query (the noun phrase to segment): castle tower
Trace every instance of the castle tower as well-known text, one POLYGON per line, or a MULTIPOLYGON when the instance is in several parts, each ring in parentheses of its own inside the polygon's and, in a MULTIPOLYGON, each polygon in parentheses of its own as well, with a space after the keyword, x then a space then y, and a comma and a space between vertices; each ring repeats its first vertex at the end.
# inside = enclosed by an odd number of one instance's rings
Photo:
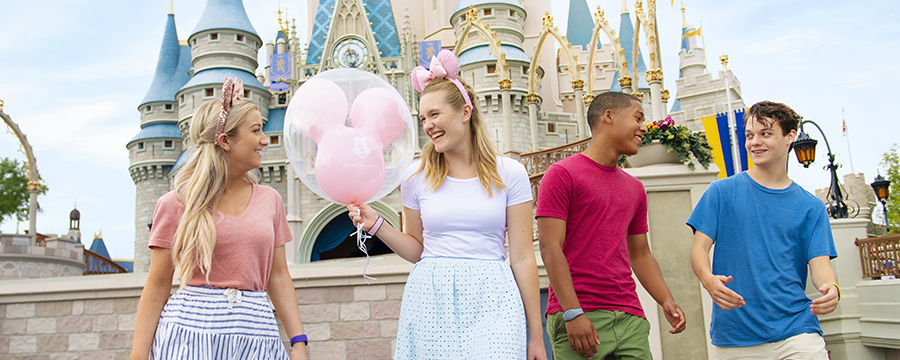
MULTIPOLYGON (((679 79, 676 80, 676 99, 670 111, 673 121, 685 123, 691 130, 698 131, 703 129, 699 117, 728 111, 728 105, 725 76, 728 77, 728 89, 731 93, 732 106, 735 110, 745 108, 741 93, 740 82, 732 72, 719 71, 718 78, 713 78, 707 69, 705 50, 696 42, 697 36, 693 36, 686 38, 682 37, 681 48, 679 52, 680 70, 679 79)), ((696 28, 687 24, 685 18, 682 33, 686 34, 694 32, 696 28)))
MULTIPOLYGON (((638 81, 638 91, 645 94, 645 113, 649 115, 649 84, 646 80, 646 67, 639 44, 635 45, 634 42, 635 31, 630 13, 623 0, 623 7, 620 19, 620 28, 618 34, 620 40, 620 44, 624 52, 625 61, 628 61, 628 76, 632 77, 632 81, 638 81), (638 73, 636 79, 634 78, 633 53, 636 48, 638 61, 637 68, 638 73)), ((611 86, 610 91, 624 91, 619 83, 619 79, 622 75, 617 71, 611 86)))
MULTIPOLYGON (((456 38, 460 36, 466 24, 466 13, 471 5, 476 9, 478 18, 490 27, 496 34, 501 43, 501 48, 505 54, 509 77, 512 82, 510 97, 512 112, 512 144, 509 148, 515 153, 523 153, 532 151, 527 103, 525 99, 528 87, 528 70, 531 65, 531 59, 523 49, 525 20, 527 15, 524 8, 515 0, 461 0, 450 20, 453 25, 456 38)), ((503 136, 502 102, 496 63, 498 58, 491 52, 489 43, 476 33, 470 33, 459 54, 460 70, 460 77, 476 90, 476 99, 472 101, 479 101, 490 136, 499 149, 504 149, 503 136)))
POLYGON ((70 226, 69 231, 67 235, 68 239, 78 244, 82 243, 81 242, 80 225, 80 213, 76 206, 70 213, 70 226))
POLYGON ((190 79, 188 72, 191 66, 190 47, 185 43, 178 41, 174 15, 171 11, 168 15, 155 74, 149 90, 139 106, 141 131, 126 145, 129 152, 130 165, 129 172, 136 186, 135 219, 135 271, 144 273, 148 270, 150 252, 148 248, 149 228, 157 199, 170 190, 169 181, 166 176, 176 162, 183 149, 182 138, 177 126, 179 111, 179 104, 176 100, 176 91, 190 79))

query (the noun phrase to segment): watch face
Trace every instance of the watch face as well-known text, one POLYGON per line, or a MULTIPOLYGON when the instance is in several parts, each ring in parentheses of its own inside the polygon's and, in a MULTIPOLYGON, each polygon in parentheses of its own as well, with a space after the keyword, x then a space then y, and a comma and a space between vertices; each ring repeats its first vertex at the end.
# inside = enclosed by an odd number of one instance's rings
POLYGON ((368 49, 362 41, 352 38, 350 39, 346 39, 337 44, 333 53, 333 60, 335 64, 341 67, 345 67, 358 68, 363 66, 369 59, 368 49))

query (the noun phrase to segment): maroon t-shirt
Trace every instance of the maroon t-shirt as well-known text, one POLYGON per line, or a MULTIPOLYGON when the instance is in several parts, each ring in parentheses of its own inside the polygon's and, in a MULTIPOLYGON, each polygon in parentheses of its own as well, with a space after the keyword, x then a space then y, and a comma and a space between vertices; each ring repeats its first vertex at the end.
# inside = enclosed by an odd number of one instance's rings
MULTIPOLYGON (((536 216, 557 218, 566 221, 566 231, 563 251, 569 266, 575 291, 584 312, 598 310, 620 311, 640 317, 645 317, 635 289, 627 246, 627 235, 647 233, 647 197, 641 182, 618 167, 609 167, 599 164, 582 154, 576 154, 553 164, 544 175, 539 188, 536 216)), ((549 291, 549 299, 546 314, 563 311, 551 285, 549 291)))

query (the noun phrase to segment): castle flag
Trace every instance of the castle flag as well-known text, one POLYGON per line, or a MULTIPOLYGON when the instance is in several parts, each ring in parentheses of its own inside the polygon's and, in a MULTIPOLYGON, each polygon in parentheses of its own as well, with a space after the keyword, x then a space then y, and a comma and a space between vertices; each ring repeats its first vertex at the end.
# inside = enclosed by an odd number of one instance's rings
POLYGON ((436 56, 441 49, 441 40, 435 40, 433 41, 424 41, 419 43, 420 55, 420 65, 429 69, 431 60, 434 56, 436 56))
POLYGON ((692 36, 697 36, 701 35, 701 33, 702 25, 701 27, 694 31, 686 33, 682 36, 685 38, 694 37, 692 36))
MULTIPOLYGON (((732 134, 729 128, 727 112, 715 114, 702 117, 701 120, 707 140, 712 148, 713 161, 720 170, 718 178, 722 179, 731 176, 735 174, 735 170, 732 149, 732 134)), ((747 109, 743 108, 734 110, 735 121, 737 128, 737 140, 740 154, 741 168, 746 169, 752 168, 753 164, 749 159, 745 145, 746 139, 744 123, 744 114, 747 109)))
POLYGON ((270 86, 270 90, 276 93, 283 93, 290 89, 289 85, 283 82, 283 80, 291 79, 291 59, 290 54, 286 53, 272 54, 270 58, 269 77, 271 82, 270 86))

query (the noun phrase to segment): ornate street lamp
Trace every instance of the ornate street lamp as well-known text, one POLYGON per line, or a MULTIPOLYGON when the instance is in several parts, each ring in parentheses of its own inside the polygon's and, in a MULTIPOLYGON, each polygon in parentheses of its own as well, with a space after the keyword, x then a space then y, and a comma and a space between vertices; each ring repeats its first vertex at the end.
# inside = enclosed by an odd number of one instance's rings
POLYGON ((871 185, 875 193, 877 198, 881 203, 883 207, 885 224, 888 234, 890 234, 890 228, 888 220, 888 214, 886 208, 886 203, 890 195, 889 192, 890 182, 880 175, 880 171, 871 185))
POLYGON ((837 219, 848 218, 848 208, 844 201, 840 185, 836 171, 841 165, 834 163, 835 157, 831 150, 827 138, 819 125, 810 120, 803 120, 800 124, 800 133, 793 144, 793 148, 799 162, 806 168, 815 161, 815 147, 817 144, 817 140, 810 138, 803 130, 803 126, 808 123, 814 125, 820 132, 825 140, 828 151, 829 164, 825 168, 829 170, 831 174, 831 183, 828 194, 828 211, 832 218, 837 219))

